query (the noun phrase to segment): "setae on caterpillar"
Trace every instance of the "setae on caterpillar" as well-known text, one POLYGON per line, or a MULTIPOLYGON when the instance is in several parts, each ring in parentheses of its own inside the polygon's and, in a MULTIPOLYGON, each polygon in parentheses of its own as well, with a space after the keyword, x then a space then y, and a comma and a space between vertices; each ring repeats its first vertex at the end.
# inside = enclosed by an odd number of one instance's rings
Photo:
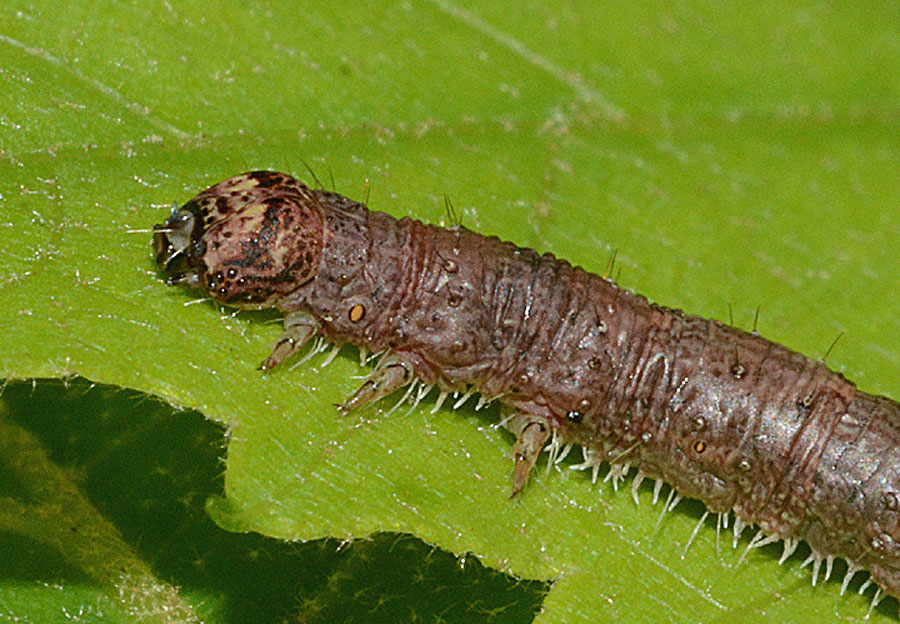
POLYGON ((671 484, 673 496, 698 499, 721 518, 734 511, 736 527, 760 526, 750 548, 784 540, 784 561, 803 540, 810 545, 814 580, 823 564, 828 577, 836 557, 848 561, 842 591, 858 571, 867 570, 878 587, 873 604, 885 593, 900 597, 900 403, 856 390, 855 385, 822 363, 741 329, 658 305, 563 260, 455 226, 444 228, 378 212, 333 192, 311 189, 284 173, 257 171, 230 178, 200 193, 154 228, 153 244, 157 264, 171 284, 184 284, 204 291, 217 302, 244 309, 276 308, 284 313, 284 331, 261 368, 272 369, 316 337, 382 354, 374 371, 339 408, 346 411, 368 405, 404 387, 420 398, 437 386, 439 406, 451 392, 476 393, 503 406, 503 425, 517 437, 511 491, 519 495, 545 446, 554 455, 574 444, 582 447, 585 469, 609 462, 614 480, 636 467, 633 492, 646 477, 671 484))

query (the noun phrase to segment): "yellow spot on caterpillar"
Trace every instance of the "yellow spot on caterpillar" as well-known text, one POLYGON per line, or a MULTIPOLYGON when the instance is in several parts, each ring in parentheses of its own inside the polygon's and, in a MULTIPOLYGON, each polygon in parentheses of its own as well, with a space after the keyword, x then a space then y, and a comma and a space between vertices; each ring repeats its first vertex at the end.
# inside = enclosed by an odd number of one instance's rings
POLYGON ((698 440, 693 443, 693 449, 697 454, 701 454, 707 449, 707 445, 703 440, 698 440))
POLYGON ((350 308, 348 316, 350 321, 354 323, 358 322, 364 317, 365 313, 365 307, 361 304, 356 304, 350 308))

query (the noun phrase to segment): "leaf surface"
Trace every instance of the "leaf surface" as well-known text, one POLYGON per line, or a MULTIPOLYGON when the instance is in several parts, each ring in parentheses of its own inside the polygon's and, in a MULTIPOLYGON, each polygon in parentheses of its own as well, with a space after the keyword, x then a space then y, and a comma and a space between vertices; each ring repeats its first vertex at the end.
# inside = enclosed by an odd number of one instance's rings
MULTIPOLYGON (((486 566, 526 578, 554 581, 539 622, 628 619, 648 621, 820 621, 826 617, 861 618, 869 597, 839 597, 840 576, 813 589, 799 553, 779 568, 777 546, 751 552, 739 567, 727 531, 716 545, 715 521, 706 519, 685 558, 681 557, 703 507, 684 503, 657 524, 662 504, 650 505, 651 485, 642 486, 637 507, 626 490, 592 485, 589 474, 563 469, 537 475, 519 504, 508 502, 511 438, 495 428, 497 412, 444 408, 433 414, 434 397, 387 414, 393 402, 343 418, 333 410, 366 373, 349 346, 326 368, 320 354, 301 367, 262 374, 255 370, 280 331, 272 314, 235 314, 160 281, 150 256, 147 229, 165 218, 169 206, 226 177, 249 169, 275 168, 306 177, 304 160, 326 185, 387 212, 440 223, 447 194, 466 225, 603 272, 614 250, 619 282, 661 303, 721 319, 751 329, 757 307, 762 335, 817 357, 843 332, 827 361, 869 391, 895 396, 900 359, 899 298, 895 267, 900 248, 897 103, 900 42, 896 4, 867 2, 867 10, 764 2, 745 9, 653 4, 535 3, 514 13, 504 4, 434 2, 372 2, 343 7, 271 3, 116 4, 99 13, 88 3, 35 6, 10 2, 1 7, 0 197, 4 203, 0 325, 0 368, 7 379, 78 376, 160 397, 173 405, 198 410, 228 430, 225 498, 210 501, 212 515, 223 527, 288 540, 360 538, 379 531, 406 532, 454 553, 474 553, 486 566)), ((870 621, 893 621, 896 602, 889 599, 870 621)))

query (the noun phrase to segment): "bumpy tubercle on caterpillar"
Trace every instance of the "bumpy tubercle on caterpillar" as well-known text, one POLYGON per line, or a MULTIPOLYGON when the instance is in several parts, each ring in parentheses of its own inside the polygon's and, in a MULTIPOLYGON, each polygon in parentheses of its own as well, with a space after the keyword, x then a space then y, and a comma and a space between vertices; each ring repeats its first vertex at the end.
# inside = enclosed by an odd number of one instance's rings
POLYGON ((848 562, 841 592, 858 571, 868 570, 877 586, 873 607, 884 593, 900 597, 900 403, 863 392, 823 364, 749 332, 658 305, 557 258, 456 227, 442 228, 377 212, 333 192, 312 189, 284 173, 257 171, 230 178, 200 193, 154 229, 155 260, 169 280, 203 290, 217 302, 240 308, 276 308, 284 312, 284 331, 260 369, 272 369, 316 338, 382 355, 370 377, 338 408, 350 412, 405 388, 419 400, 435 385, 440 391, 436 410, 452 392, 464 393, 457 406, 476 392, 503 405, 503 425, 516 436, 512 496, 520 494, 542 451, 549 448, 552 462, 578 444, 595 481, 604 461, 614 486, 636 465, 633 494, 645 478, 657 479, 654 503, 664 482, 672 486, 664 511, 672 509, 683 496, 702 500, 725 528, 733 511, 735 543, 746 525, 761 527, 746 550, 783 539, 785 560, 803 539, 812 547, 813 584, 823 563, 827 579, 838 556, 848 562))

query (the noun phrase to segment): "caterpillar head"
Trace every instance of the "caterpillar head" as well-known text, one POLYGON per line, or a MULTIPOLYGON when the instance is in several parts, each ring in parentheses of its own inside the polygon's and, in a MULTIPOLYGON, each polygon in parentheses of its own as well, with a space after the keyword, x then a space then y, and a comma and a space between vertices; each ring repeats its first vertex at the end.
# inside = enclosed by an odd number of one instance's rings
POLYGON ((323 216, 314 192, 290 176, 277 172, 257 171, 230 178, 207 189, 180 207, 175 205, 167 221, 154 227, 153 244, 157 266, 167 275, 169 284, 183 283, 204 290, 216 301, 236 307, 249 308, 271 307, 281 297, 293 291, 316 275, 321 258, 323 243, 323 216))

